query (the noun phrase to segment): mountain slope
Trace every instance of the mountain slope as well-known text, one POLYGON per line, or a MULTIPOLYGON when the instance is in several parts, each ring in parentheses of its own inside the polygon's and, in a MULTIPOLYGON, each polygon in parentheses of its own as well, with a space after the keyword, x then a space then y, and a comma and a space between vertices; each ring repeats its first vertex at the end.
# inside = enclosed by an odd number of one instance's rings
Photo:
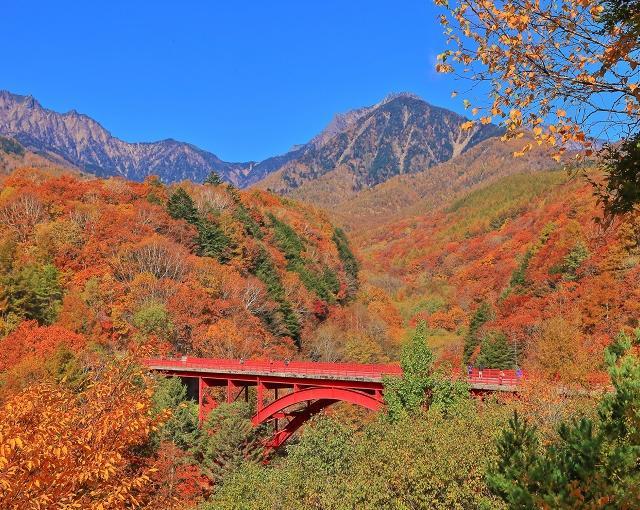
POLYGON ((486 302, 492 310, 491 316, 469 361, 490 366, 487 360, 492 339, 503 334, 515 351, 509 353, 510 362, 536 370, 543 369, 542 359, 549 363, 550 372, 560 365, 569 374, 578 367, 573 360, 588 359, 587 372, 595 370, 603 349, 623 327, 631 330, 638 326, 640 290, 640 215, 627 215, 605 229, 593 219, 603 214, 593 195, 593 187, 580 179, 571 179, 565 171, 510 174, 425 214, 410 215, 379 228, 363 229, 351 236, 363 258, 364 280, 377 286, 393 297, 408 324, 424 319, 432 330, 430 337, 435 344, 449 352, 455 365, 463 362, 464 329, 482 302, 486 302), (552 324, 571 332, 572 346, 565 345, 566 336, 552 334, 545 338, 543 332, 552 324))
POLYGON ((257 186, 308 200, 321 205, 331 206, 359 191, 379 184, 397 175, 415 174, 463 153, 484 139, 497 135, 500 130, 494 125, 478 126, 468 131, 462 130, 461 125, 466 121, 464 117, 445 109, 433 106, 411 94, 398 94, 390 96, 374 106, 353 111, 336 118, 325 131, 301 148, 297 156, 259 182, 257 186))
POLYGON ((82 173, 79 169, 71 165, 60 157, 50 154, 45 157, 39 154, 26 149, 14 139, 0 136, 0 174, 7 174, 18 168, 22 168, 37 169, 56 174, 67 173, 72 173, 80 176, 82 173))
MULTIPOLYGON (((559 165, 542 149, 537 147, 521 157, 513 158, 513 152, 523 146, 523 139, 504 142, 497 137, 492 137, 479 143, 463 153, 426 171, 413 174, 395 176, 379 185, 363 190, 346 200, 336 202, 332 208, 332 213, 344 225, 356 230, 373 226, 435 209, 455 196, 491 182, 502 177, 524 172, 532 172, 554 169, 559 165)), ((310 200, 314 197, 301 193, 301 198, 310 200)), ((330 186, 330 182, 324 182, 325 188, 330 186)), ((315 189, 322 189, 319 182, 315 189)))
POLYGON ((16 95, 6 91, 0 91, 0 134, 17 140, 26 148, 43 155, 62 159, 71 165, 101 176, 119 175, 132 180, 142 180, 149 175, 158 175, 167 182, 189 179, 198 182, 203 181, 211 171, 215 171, 226 180, 242 187, 252 181, 252 163, 229 163, 221 160, 213 154, 189 144, 170 139, 147 143, 129 143, 114 137, 96 121, 73 110, 63 114, 42 107, 33 97, 16 95))

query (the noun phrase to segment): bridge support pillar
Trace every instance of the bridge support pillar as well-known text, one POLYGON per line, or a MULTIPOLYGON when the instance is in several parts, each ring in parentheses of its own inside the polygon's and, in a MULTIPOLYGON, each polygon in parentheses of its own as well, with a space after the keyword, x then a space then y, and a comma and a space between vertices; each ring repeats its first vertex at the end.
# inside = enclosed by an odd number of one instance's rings
POLYGON ((264 405, 264 386, 261 380, 258 377, 257 382, 256 390, 257 402, 256 406, 257 408, 257 412, 259 412, 263 409, 264 405))
POLYGON ((217 402, 206 395, 206 389, 210 387, 208 381, 203 377, 198 377, 198 402, 199 420, 200 426, 206 418, 207 414, 213 409, 217 406, 217 402))
MULTIPOLYGON (((274 421, 273 419, 274 425, 274 431, 277 433, 279 429, 279 422, 278 417, 275 413, 274 415, 274 421)), ((278 387, 275 387, 274 390, 274 400, 278 400, 279 396, 278 391, 278 387)))
POLYGON ((230 404, 231 403, 233 403, 236 397, 234 395, 234 391, 236 387, 236 385, 233 380, 229 379, 228 378, 227 383, 226 402, 230 404))

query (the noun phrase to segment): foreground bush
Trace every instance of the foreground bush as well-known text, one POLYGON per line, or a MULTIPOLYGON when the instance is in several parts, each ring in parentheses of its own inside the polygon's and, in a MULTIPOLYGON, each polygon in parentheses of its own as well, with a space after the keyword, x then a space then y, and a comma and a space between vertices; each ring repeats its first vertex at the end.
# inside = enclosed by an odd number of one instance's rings
POLYGON ((289 448, 288 457, 266 467, 256 463, 247 464, 224 480, 212 499, 201 510, 242 509, 260 510, 283 509, 357 509, 406 508, 453 509, 504 508, 490 493, 485 483, 485 465, 494 460, 497 454, 486 446, 494 441, 501 424, 505 422, 505 410, 497 407, 480 414, 473 409, 464 409, 447 418, 437 411, 392 424, 382 419, 358 433, 330 418, 322 419, 306 429, 299 444, 289 448))

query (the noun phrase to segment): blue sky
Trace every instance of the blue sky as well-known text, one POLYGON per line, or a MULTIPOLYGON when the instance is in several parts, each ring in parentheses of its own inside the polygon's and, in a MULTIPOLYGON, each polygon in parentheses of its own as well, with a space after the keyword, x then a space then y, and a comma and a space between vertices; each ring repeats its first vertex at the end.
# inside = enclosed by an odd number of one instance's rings
POLYGON ((247 2, 225 1, 100 1, 88 2, 3 0, 2 10, 0 88, 23 94, 32 94, 46 107, 59 111, 75 109, 96 119, 114 135, 129 141, 151 141, 169 137, 193 143, 228 161, 258 160, 286 151, 292 145, 306 141, 322 129, 335 113, 375 103, 392 91, 412 91, 435 104, 462 111, 460 98, 450 99, 450 93, 457 87, 450 78, 434 73, 435 56, 444 49, 444 38, 436 19, 438 12, 430 0, 347 0, 247 2))

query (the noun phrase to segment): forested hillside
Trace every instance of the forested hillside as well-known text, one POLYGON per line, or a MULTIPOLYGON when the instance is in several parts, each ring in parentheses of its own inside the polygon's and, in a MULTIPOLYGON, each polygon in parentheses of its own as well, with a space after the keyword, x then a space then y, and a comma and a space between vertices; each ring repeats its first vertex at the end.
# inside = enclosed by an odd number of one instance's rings
POLYGON ((582 180, 570 179, 565 171, 515 174, 470 193, 434 212, 419 216, 411 216, 373 231, 365 230, 353 235, 365 259, 366 278, 392 296, 408 325, 424 319, 433 331, 432 342, 457 365, 463 364, 503 367, 525 366, 553 377, 569 377, 578 380, 587 373, 598 369, 603 349, 621 329, 632 329, 638 326, 640 281, 640 225, 637 214, 605 226, 595 221, 602 213, 593 195, 593 188, 582 180))
POLYGON ((344 232, 330 223, 321 210, 262 191, 238 191, 212 175, 207 183, 165 186, 153 178, 139 184, 118 179, 101 180, 26 168, 4 177, 0 194, 1 264, 0 435, 5 449, 3 497, 16 509, 31 501, 101 502, 105 507, 192 508, 206 500, 204 508, 337 508, 346 500, 350 507, 381 508, 400 500, 415 505, 505 508, 492 478, 507 455, 492 447, 514 411, 524 414, 548 442, 556 437, 555 428, 580 412, 592 416, 608 402, 557 393, 558 384, 575 392, 599 387, 619 362, 604 362, 607 349, 627 349, 639 315, 639 218, 630 214, 605 227, 593 220, 601 214, 591 186, 560 171, 511 174, 449 201, 434 211, 351 232, 354 253, 344 232), (199 428, 197 406, 178 379, 156 380, 141 370, 136 360, 149 354, 373 362, 401 359, 404 378, 385 381, 387 408, 377 419, 338 405, 276 454, 265 449, 269 428, 254 428, 251 422, 256 397, 216 408, 199 428), (474 403, 464 382, 450 380, 451 371, 466 366, 525 369, 529 375, 519 399, 474 403), (45 455, 49 468, 34 472, 32 466, 45 455), (11 492, 23 485, 21 475, 33 482, 25 492, 11 492), (53 446, 45 439, 53 433, 58 438, 53 446), (452 485, 445 495, 438 488, 441 484, 452 485))
POLYGON ((8 338, 2 340, 3 369, 13 366, 30 347, 19 340, 54 326, 83 336, 85 344, 95 342, 116 349, 152 340, 165 352, 237 357, 272 356, 285 358, 312 347, 307 341, 312 331, 353 298, 358 288, 357 264, 341 231, 333 227, 320 211, 261 192, 240 192, 215 180, 205 185, 186 184, 169 188, 152 179, 140 184, 117 180, 82 180, 69 175, 52 177, 35 170, 22 170, 4 178, 0 200, 2 239, 2 308, 0 328, 8 338))

